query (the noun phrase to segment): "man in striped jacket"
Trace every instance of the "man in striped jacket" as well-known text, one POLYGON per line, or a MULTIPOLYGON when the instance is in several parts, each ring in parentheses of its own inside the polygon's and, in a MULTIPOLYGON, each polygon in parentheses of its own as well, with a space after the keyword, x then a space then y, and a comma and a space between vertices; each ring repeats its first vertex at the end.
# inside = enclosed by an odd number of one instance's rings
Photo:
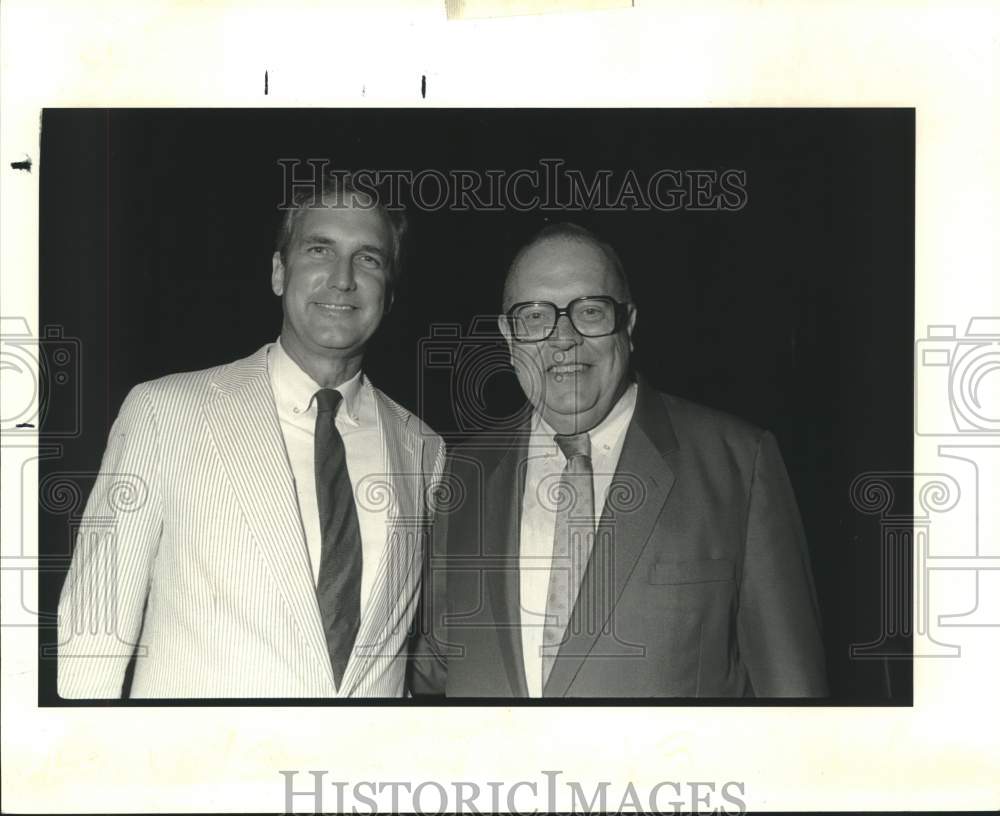
POLYGON ((363 352, 392 302, 406 218, 340 179, 326 178, 318 201, 307 190, 286 213, 273 259, 272 288, 284 305, 281 336, 244 359, 202 371, 170 375, 135 387, 126 399, 112 429, 99 476, 89 500, 59 605, 58 693, 67 698, 397 697, 404 694, 405 643, 418 598, 427 502, 443 464, 443 440, 371 384, 362 371, 363 352), (132 654, 137 658, 131 690, 122 687, 132 654))

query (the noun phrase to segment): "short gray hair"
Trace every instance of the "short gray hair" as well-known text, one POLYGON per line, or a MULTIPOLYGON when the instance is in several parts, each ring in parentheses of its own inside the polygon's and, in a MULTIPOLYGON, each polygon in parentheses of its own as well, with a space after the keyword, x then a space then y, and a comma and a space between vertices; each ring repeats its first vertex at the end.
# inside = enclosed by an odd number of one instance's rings
POLYGON ((305 212, 309 209, 319 209, 330 206, 344 206, 344 202, 349 195, 352 201, 364 200, 381 215, 389 230, 391 241, 389 262, 387 270, 387 290, 392 297, 402 273, 402 243, 407 230, 407 220, 405 212, 401 207, 388 208, 380 191, 372 187, 361 188, 355 184, 349 173, 324 173, 318 187, 298 186, 292 196, 292 206, 286 209, 277 234, 276 249, 283 264, 287 264, 287 254, 295 238, 296 230, 305 212))

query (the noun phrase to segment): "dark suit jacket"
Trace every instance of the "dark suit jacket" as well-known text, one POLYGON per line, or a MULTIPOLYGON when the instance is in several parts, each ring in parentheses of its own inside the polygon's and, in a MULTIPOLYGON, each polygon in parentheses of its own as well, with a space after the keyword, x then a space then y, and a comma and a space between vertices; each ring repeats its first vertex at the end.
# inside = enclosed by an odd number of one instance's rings
MULTIPOLYGON (((803 528, 783 462, 772 435, 736 418, 656 391, 640 380, 637 402, 601 521, 600 530, 565 638, 544 691, 545 697, 813 697, 827 693, 817 607, 803 528)), ((489 447, 474 442, 454 449, 447 468, 448 496, 438 511, 424 591, 425 621, 430 633, 414 659, 413 689, 416 694, 445 692, 448 696, 511 697, 527 695, 520 633, 518 551, 527 428, 506 444, 489 447)))

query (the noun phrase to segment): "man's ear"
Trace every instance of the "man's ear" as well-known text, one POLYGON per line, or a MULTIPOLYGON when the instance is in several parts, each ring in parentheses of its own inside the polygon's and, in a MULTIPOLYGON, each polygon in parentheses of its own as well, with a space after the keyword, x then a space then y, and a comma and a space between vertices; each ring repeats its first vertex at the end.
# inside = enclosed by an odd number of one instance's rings
POLYGON ((630 350, 634 350, 634 346, 632 342, 632 337, 637 318, 637 308, 633 305, 629 305, 629 312, 627 320, 627 329, 629 340, 629 344, 630 350))
POLYGON ((285 281, 285 268, 280 253, 276 251, 272 257, 272 264, 271 287, 275 295, 282 296, 284 291, 285 281))
POLYGON ((512 363, 513 361, 513 344, 508 321, 507 316, 503 314, 498 316, 498 328, 505 340, 512 357, 512 363))

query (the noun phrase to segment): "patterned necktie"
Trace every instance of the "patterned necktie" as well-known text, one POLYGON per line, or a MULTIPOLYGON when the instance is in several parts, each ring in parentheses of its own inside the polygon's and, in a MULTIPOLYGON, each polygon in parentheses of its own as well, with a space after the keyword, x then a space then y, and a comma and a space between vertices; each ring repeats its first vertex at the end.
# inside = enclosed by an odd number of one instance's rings
POLYGON ((322 546, 316 593, 336 685, 339 690, 360 625, 360 592, 362 572, 362 545, 352 486, 348 471, 344 443, 335 425, 336 412, 342 396, 337 390, 323 388, 316 393, 317 413, 314 444, 316 491, 322 546))
POLYGON ((561 478, 557 495, 557 512, 543 636, 542 667, 543 672, 542 683, 543 689, 548 679, 570 618, 593 545, 594 521, 593 475, 589 434, 585 432, 574 435, 556 435, 554 439, 567 460, 561 478))

